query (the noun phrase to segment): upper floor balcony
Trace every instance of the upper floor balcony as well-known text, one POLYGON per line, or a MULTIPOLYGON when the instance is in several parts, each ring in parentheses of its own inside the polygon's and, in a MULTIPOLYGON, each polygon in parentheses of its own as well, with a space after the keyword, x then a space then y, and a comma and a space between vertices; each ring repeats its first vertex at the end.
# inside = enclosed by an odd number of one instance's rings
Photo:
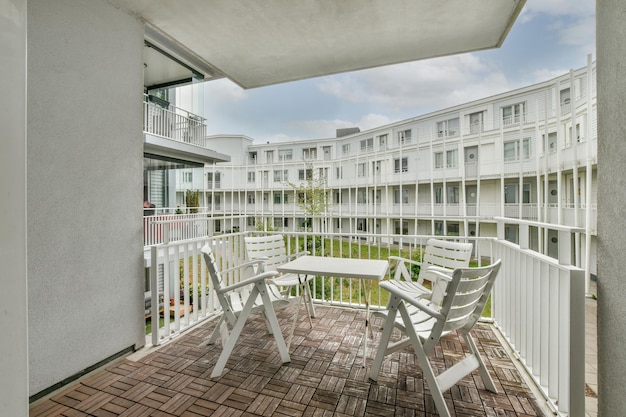
POLYGON ((221 154, 207 147, 206 132, 206 119, 183 109, 179 108, 160 98, 150 95, 144 95, 143 110, 144 152, 150 155, 188 162, 203 166, 205 162, 226 162, 230 160, 229 156, 221 154))

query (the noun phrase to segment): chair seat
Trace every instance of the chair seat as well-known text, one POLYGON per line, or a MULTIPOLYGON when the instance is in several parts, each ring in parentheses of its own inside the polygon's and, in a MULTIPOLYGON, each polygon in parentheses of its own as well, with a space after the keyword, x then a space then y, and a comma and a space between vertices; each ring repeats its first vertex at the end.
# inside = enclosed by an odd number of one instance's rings
POLYGON ((289 286, 287 287, 296 286, 309 281, 314 277, 310 276, 305 277, 290 273, 288 274, 284 274, 276 277, 271 280, 275 285, 280 286, 289 286))

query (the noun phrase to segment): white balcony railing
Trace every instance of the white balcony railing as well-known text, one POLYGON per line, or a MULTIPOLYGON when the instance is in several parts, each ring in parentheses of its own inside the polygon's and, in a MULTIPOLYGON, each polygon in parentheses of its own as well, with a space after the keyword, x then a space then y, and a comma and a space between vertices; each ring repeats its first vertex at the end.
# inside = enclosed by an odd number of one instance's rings
POLYGON ((199 116, 174 106, 170 105, 162 100, 156 99, 151 96, 144 95, 143 111, 144 115, 143 125, 143 131, 150 134, 201 147, 206 147, 206 130, 205 119, 199 116))
MULTIPOLYGON (((491 315, 495 324, 554 409, 560 415, 573 417, 584 416, 584 303, 585 281, 584 271, 572 265, 572 236, 584 230, 498 217, 498 238, 455 238, 474 243, 473 258, 484 263, 502 258, 502 268, 492 294, 491 315), (530 228, 549 228, 557 227, 559 236, 559 258, 551 258, 529 249, 537 244, 529 242, 530 228), (517 224, 519 228, 519 245, 504 240, 504 224, 517 224)), ((153 345, 157 345, 190 327, 215 316, 219 307, 215 302, 199 250, 207 242, 213 247, 218 261, 224 269, 242 262, 245 258, 243 238, 248 232, 220 234, 155 245, 146 253, 146 265, 150 266, 151 299, 166 299, 165 307, 152 303, 151 317, 157 317, 164 310, 162 325, 153 327, 150 339, 153 345)), ((429 236, 416 236, 381 234, 300 233, 283 230, 286 239, 288 253, 294 253, 306 249, 317 255, 377 259, 387 259, 391 254, 418 259, 429 236)), ((316 303, 361 308, 365 306, 360 280, 345 279, 338 277, 316 277, 312 283, 316 303)), ((383 308, 387 297, 380 291, 374 290, 371 302, 372 308, 383 308)), ((225 219, 204 218, 205 224, 225 219)), ((241 277, 226 275, 224 279, 231 281, 241 277)), ((216 225, 208 225, 207 230, 216 230, 216 225)))

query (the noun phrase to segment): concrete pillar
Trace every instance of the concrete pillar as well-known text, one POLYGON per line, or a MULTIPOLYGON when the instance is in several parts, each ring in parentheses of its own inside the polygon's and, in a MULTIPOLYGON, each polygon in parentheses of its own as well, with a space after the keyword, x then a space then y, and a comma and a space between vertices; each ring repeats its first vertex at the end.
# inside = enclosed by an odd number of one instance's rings
POLYGON ((0 294, 2 294, 0 306, 0 327, 3 331, 0 340, 0 414, 19 417, 28 415, 28 370, 27 299, 26 192, 26 44, 27 40, 26 23, 26 0, 10 0, 2 3, 0 9, 0 84, 4 99, 0 101, 0 124, 3 133, 0 142, 0 200, 3 204, 0 220, 0 294))
POLYGON ((605 0, 596 2, 597 64, 598 139, 598 312, 598 411, 600 416, 622 415, 626 407, 626 397, 623 392, 626 381, 626 276, 624 272, 626 265, 626 159, 626 27, 626 3, 622 0, 605 0))

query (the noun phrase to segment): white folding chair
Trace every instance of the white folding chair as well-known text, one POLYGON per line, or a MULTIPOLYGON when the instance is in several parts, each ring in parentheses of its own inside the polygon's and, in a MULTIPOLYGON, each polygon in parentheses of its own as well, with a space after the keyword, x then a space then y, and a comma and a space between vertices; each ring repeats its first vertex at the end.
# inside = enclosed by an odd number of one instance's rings
MULTIPOLYGON (((273 335, 283 364, 291 361, 280 327, 275 314, 275 309, 289 305, 267 282, 278 273, 272 271, 263 272, 248 278, 243 278, 238 282, 229 285, 225 285, 211 249, 208 244, 201 249, 216 296, 222 309, 222 315, 209 340, 209 344, 213 344, 221 336, 223 349, 211 374, 212 379, 221 375, 248 318, 251 313, 262 312, 265 317, 269 333, 273 335)), ((244 268, 252 268, 253 262, 249 262, 236 267, 221 271, 225 273, 244 268)))
MULTIPOLYGON (((500 259, 493 264, 485 267, 455 269, 446 289, 441 305, 403 291, 389 281, 382 282, 379 286, 391 292, 387 308, 387 315, 380 341, 370 374, 371 380, 377 380, 384 357, 403 348, 408 344, 412 344, 419 364, 431 392, 439 415, 449 417, 450 413, 443 397, 443 393, 477 368, 486 388, 493 392, 497 392, 494 382, 488 372, 470 333, 481 315, 500 267, 500 259), (456 330, 466 341, 471 354, 438 375, 435 374, 428 358, 441 337, 456 330), (398 341, 389 342, 394 328, 400 328, 404 337, 398 341)), ((434 274, 446 277, 445 273, 435 271, 434 274)))
MULTIPOLYGON (((309 251, 303 251, 290 256, 287 254, 283 235, 278 234, 252 237, 250 236, 244 237, 245 247, 248 260, 264 260, 264 271, 276 271, 277 267, 297 257, 309 254, 309 251)), ((310 276, 299 276, 296 274, 281 274, 273 278, 271 282, 279 288, 285 299, 290 299, 292 287, 299 286, 300 295, 304 298, 309 317, 315 317, 315 311, 311 291, 308 282, 314 277, 310 276)))
POLYGON ((435 302, 440 302, 449 279, 440 279, 440 275, 432 273, 436 271, 449 275, 457 268, 468 267, 473 249, 473 244, 431 238, 427 242, 421 262, 409 259, 390 255, 389 259, 395 268, 393 285, 405 291, 415 294, 421 294, 435 302), (417 281, 412 280, 411 268, 418 265, 420 269, 417 281), (424 281, 429 281, 431 285, 430 289, 424 285, 424 281))

